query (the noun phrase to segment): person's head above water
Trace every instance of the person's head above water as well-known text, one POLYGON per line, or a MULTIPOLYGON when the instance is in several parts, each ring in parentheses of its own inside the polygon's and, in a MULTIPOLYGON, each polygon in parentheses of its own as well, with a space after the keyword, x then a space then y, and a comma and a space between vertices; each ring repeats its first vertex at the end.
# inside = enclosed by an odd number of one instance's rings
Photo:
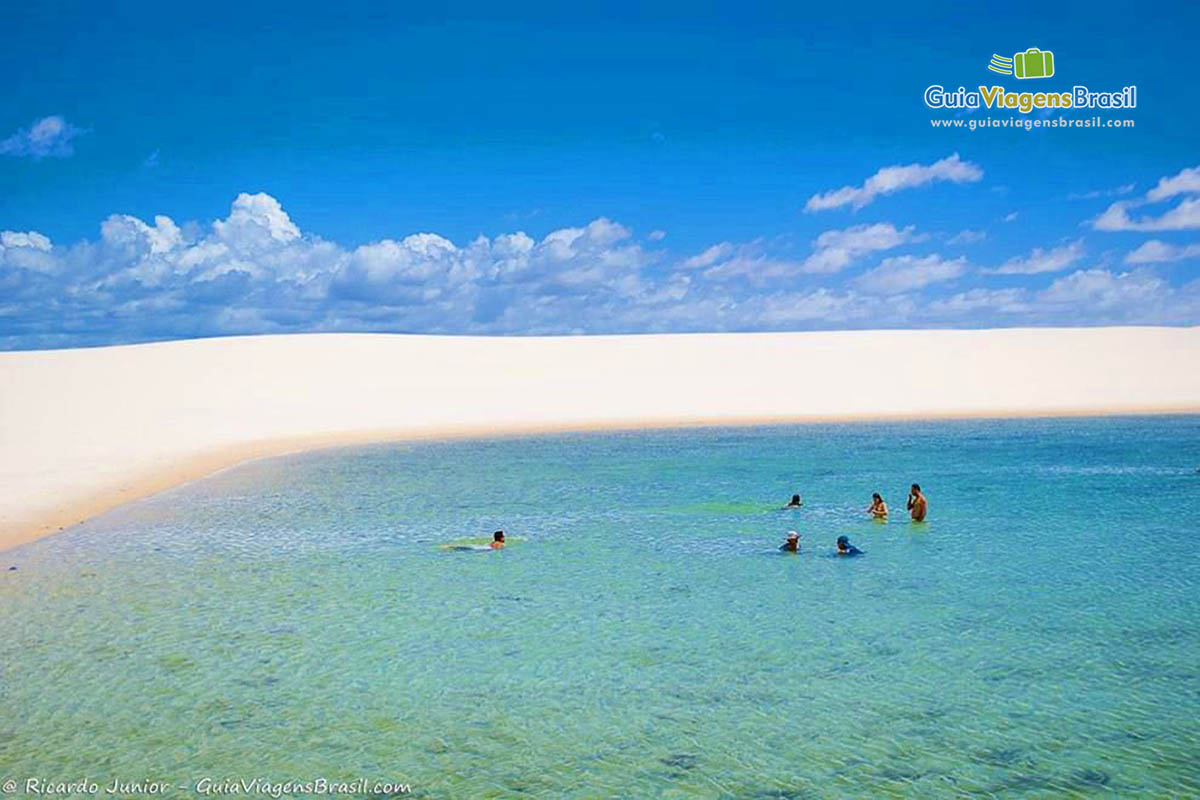
POLYGON ((791 541, 795 540, 799 540, 800 537, 797 531, 789 531, 787 536, 787 540, 791 541))
POLYGON ((919 494, 921 490, 920 484, 915 483, 911 485, 911 492, 919 494))
POLYGON ((880 494, 876 492, 872 494, 873 500, 877 502, 882 502, 882 498, 880 494))
POLYGON ((500 530, 493 533, 493 542, 505 542, 505 536, 504 531, 500 530))
POLYGON ((837 538, 837 555, 857 555, 863 552, 849 542, 848 537, 843 535, 837 538))
POLYGON ((780 550, 791 552, 795 552, 798 551, 800 543, 800 536, 798 532, 794 531, 789 531, 785 542, 780 548, 780 550))
POLYGON ((789 503, 789 505, 798 506, 802 504, 801 498, 799 494, 793 494, 789 503))

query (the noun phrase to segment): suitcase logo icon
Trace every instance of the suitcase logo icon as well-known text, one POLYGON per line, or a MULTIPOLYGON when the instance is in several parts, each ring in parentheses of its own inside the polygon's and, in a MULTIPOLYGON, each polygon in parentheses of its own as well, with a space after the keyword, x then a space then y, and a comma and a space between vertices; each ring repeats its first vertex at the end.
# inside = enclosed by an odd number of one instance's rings
POLYGON ((1023 53, 1014 54, 1014 74, 1019 79, 1042 78, 1054 76, 1054 59, 1052 51, 1042 51, 1036 48, 1030 48, 1023 53))
POLYGON ((1044 51, 1037 48, 1030 48, 1022 53, 1016 53, 1011 59, 994 53, 988 65, 988 69, 994 72, 1007 75, 1014 75, 1019 79, 1046 78, 1055 75, 1054 56, 1051 51, 1044 51))

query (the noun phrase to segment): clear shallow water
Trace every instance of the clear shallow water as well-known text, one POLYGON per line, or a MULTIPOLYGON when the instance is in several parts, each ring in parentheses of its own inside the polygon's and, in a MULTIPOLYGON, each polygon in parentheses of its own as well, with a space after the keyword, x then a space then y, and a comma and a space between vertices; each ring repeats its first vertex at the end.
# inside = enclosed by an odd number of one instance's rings
POLYGON ((202 777, 297 779, 363 777, 411 782, 416 797, 1047 797, 1200 795, 1200 417, 1150 419, 883 424, 568 436, 343 449, 250 464, 132 505, 45 540, 0 555, 0 603, 0 776, 193 780, 202 777), (488 534, 498 526, 520 539, 501 553, 446 553, 440 543, 488 534), (930 497, 930 523, 916 527, 903 520, 905 488, 917 479, 930 497), (875 489, 885 494, 894 518, 881 526, 861 514, 875 489), (794 557, 774 551, 790 527, 802 531, 804 552, 794 557), (828 555, 842 533, 867 552, 843 561, 828 555), (777 509, 795 490, 806 498, 801 512, 777 509))

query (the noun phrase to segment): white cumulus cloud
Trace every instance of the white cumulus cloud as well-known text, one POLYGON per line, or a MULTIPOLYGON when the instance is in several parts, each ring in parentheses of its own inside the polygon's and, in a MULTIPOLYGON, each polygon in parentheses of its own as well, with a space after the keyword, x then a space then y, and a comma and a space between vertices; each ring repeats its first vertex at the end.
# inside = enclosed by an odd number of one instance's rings
POLYGON ((1112 204, 1098 217, 1092 221, 1092 228, 1102 231, 1158 231, 1200 229, 1200 196, 1200 167, 1184 168, 1174 176, 1165 176, 1139 200, 1118 201, 1112 204), (1177 205, 1159 216, 1144 214, 1137 217, 1131 216, 1130 210, 1144 205, 1162 202, 1181 195, 1185 196, 1177 205))
POLYGON ((935 283, 952 280, 964 274, 967 269, 966 259, 961 257, 949 261, 936 253, 921 257, 909 255, 885 258, 877 267, 862 274, 854 283, 863 291, 874 294, 898 294, 919 289, 935 283))
POLYGON ((33 231, 26 232, 2 231, 0 235, 0 246, 7 248, 28 248, 48 252, 52 249, 51 240, 43 234, 33 231))
POLYGON ((1172 262, 1200 257, 1200 244, 1191 244, 1183 246, 1176 246, 1152 239, 1127 254, 1124 259, 1125 264, 1143 264, 1172 262))
POLYGON ((1160 178, 1158 184, 1147 192, 1146 199, 1151 202, 1158 202, 1182 194, 1200 194, 1200 166, 1191 168, 1186 168, 1173 176, 1160 178))
POLYGON ((1012 314, 1028 312, 1030 308, 1025 290, 1013 288, 1005 289, 992 289, 976 288, 941 299, 932 300, 928 309, 936 316, 960 317, 984 311, 1012 314))
POLYGON ((235 200, 228 218, 214 222, 213 229, 217 237, 234 246, 251 249, 272 243, 284 243, 300 238, 300 231, 274 197, 264 193, 240 193, 235 200))
POLYGON ((985 240, 987 236, 986 232, 967 229, 965 229, 947 239, 947 244, 953 246, 959 246, 973 244, 985 240))
POLYGON ((835 273, 847 267, 857 259, 873 252, 888 250, 920 238, 914 234, 914 225, 899 229, 890 223, 879 223, 871 225, 860 225, 840 230, 830 230, 822 233, 815 239, 813 252, 803 263, 803 271, 811 273, 835 273))
POLYGON ((862 186, 846 186, 823 193, 813 195, 807 202, 805 210, 809 212, 833 209, 848 206, 857 210, 871 203, 876 197, 941 181, 956 183, 976 182, 982 179, 983 171, 978 165, 961 159, 957 152, 949 156, 926 166, 918 163, 883 167, 867 179, 862 186))
POLYGON ((59 265, 53 254, 52 241, 46 236, 36 231, 20 232, 3 230, 0 234, 0 267, 50 274, 56 271, 59 265))
POLYGON ((761 286, 782 280, 792 279, 805 270, 803 263, 794 259, 782 257, 772 253, 766 241, 759 239, 743 243, 721 242, 706 249, 700 253, 684 260, 678 265, 685 271, 700 270, 703 280, 718 282, 729 281, 744 281, 751 285, 761 286))
POLYGON ((83 132, 60 116, 54 115, 42 118, 32 123, 28 128, 20 129, 0 142, 0 154, 38 159, 49 157, 68 157, 74 153, 72 140, 83 132))
POLYGON ((1158 231, 1196 229, 1200 227, 1200 198, 1186 198, 1175 207, 1158 217, 1144 216, 1135 219, 1129 215, 1128 210, 1136 205, 1128 202, 1118 202, 1113 204, 1092 223, 1095 230, 1108 231, 1158 231))
POLYGON ((1044 303, 1077 307, 1085 306, 1100 310, 1143 305, 1148 301, 1154 301, 1167 293, 1169 288, 1165 281, 1148 272, 1138 271, 1119 273, 1098 268, 1078 271, 1057 280, 1039 295, 1039 300, 1044 303))
POLYGON ((1069 243, 1049 249, 1033 248, 1028 256, 1012 258, 997 268, 985 271, 992 274, 1020 274, 1027 275, 1061 271, 1067 269, 1085 255, 1082 238, 1069 243))

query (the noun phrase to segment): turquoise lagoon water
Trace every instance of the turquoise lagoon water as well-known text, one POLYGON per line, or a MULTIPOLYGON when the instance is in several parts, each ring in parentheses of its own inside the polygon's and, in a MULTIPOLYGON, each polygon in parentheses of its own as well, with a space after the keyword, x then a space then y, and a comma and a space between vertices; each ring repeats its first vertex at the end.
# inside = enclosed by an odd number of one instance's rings
POLYGON ((171 781, 187 797, 198 778, 373 779, 409 782, 416 797, 1180 797, 1200 795, 1200 417, 877 424, 596 434, 339 449, 249 464, 131 505, 0 557, 0 615, 0 776, 171 781), (499 553, 447 553, 438 545, 501 528, 521 539, 499 553), (928 490, 931 521, 920 527, 904 520, 905 488, 916 479, 928 490), (876 489, 892 504, 893 520, 875 525, 861 512, 876 489), (829 556, 842 533, 867 552, 855 560, 829 556), (791 527, 805 537, 799 557, 775 551, 791 527), (801 512, 778 509, 795 490, 806 498, 801 512))

